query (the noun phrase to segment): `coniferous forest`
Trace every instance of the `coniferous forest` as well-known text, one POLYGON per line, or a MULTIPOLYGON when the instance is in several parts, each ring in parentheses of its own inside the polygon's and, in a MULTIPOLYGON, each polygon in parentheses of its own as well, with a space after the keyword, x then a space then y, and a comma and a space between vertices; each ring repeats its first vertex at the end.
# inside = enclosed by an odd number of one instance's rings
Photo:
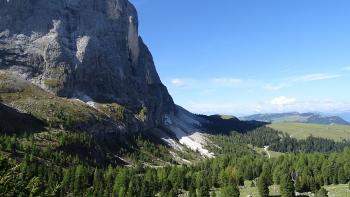
MULTIPOLYGON (((89 155, 81 156, 80 151, 89 152, 94 144, 94 140, 89 135, 81 133, 69 133, 56 135, 58 146, 63 151, 52 150, 39 144, 37 136, 24 134, 20 136, 12 135, 2 135, 0 142, 1 153, 0 158, 0 196, 117 196, 121 197, 128 196, 132 197, 137 196, 177 196, 181 195, 190 196, 221 196, 234 197, 240 195, 240 189, 248 179, 258 188, 260 196, 269 196, 269 185, 280 185, 280 193, 282 197, 288 197, 293 196, 297 193, 311 192, 317 194, 324 192, 323 186, 333 184, 347 184, 350 180, 350 150, 348 146, 349 142, 337 142, 311 136, 305 140, 297 140, 272 129, 262 127, 244 134, 233 132, 227 135, 213 135, 209 138, 218 146, 208 147, 217 154, 217 158, 200 160, 187 165, 178 165, 173 162, 163 166, 148 166, 141 162, 137 162, 133 165, 102 165, 92 160, 89 155), (252 147, 262 147, 269 144, 272 150, 285 153, 278 157, 269 158, 265 155, 257 153, 252 147), (70 149, 76 151, 68 153, 63 149, 70 149)), ((141 145, 144 152, 158 152, 159 148, 151 142, 146 140, 141 135, 134 138, 141 145)), ((147 159, 141 151, 133 153, 136 161, 147 159)))

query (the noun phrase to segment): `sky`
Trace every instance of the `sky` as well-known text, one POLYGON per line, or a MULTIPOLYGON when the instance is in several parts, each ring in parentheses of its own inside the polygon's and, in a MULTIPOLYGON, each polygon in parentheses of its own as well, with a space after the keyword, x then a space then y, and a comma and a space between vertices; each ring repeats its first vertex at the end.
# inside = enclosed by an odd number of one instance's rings
POLYGON ((350 5, 350 0, 224 0, 217 1, 195 0, 131 0, 138 10, 139 20, 139 33, 153 54, 156 67, 162 81, 167 87, 175 102, 192 112, 206 114, 227 114, 239 116, 256 113, 285 112, 289 111, 333 113, 350 112, 350 13, 348 9, 350 5))

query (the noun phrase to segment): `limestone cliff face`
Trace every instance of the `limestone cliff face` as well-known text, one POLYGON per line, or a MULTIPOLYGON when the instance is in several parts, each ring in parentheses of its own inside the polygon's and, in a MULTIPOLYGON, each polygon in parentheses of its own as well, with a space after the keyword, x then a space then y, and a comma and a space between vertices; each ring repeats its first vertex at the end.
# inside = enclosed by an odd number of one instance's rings
POLYGON ((161 82, 155 68, 151 54, 138 34, 138 18, 134 6, 126 0, 0 0, 0 69, 14 73, 49 91, 61 96, 72 98, 79 98, 86 101, 91 100, 102 103, 115 102, 124 106, 136 113, 143 109, 147 109, 147 115, 144 129, 162 125, 167 114, 174 114, 175 106, 166 88, 161 82))

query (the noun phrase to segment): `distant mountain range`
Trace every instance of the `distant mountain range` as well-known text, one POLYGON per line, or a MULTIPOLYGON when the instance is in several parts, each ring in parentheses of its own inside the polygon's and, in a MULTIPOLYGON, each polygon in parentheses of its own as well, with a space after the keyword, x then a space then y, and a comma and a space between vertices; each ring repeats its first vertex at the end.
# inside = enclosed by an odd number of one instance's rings
POLYGON ((350 111, 348 112, 344 112, 336 114, 335 115, 340 117, 349 122, 350 122, 350 111))
POLYGON ((350 125, 350 123, 338 116, 330 116, 322 115, 315 113, 303 113, 293 112, 290 112, 286 113, 276 113, 258 114, 242 117, 240 119, 249 121, 251 120, 267 122, 275 123, 280 122, 292 122, 303 123, 324 124, 339 124, 350 125))

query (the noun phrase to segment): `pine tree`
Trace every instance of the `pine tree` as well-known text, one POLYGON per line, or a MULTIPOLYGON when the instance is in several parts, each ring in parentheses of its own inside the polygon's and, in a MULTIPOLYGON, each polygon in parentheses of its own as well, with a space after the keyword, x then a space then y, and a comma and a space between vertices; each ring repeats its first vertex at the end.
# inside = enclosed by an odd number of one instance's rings
POLYGON ((122 197, 125 195, 121 196, 121 194, 126 194, 126 188, 128 188, 128 171, 125 169, 120 169, 118 172, 114 181, 113 190, 113 195, 116 196, 122 197))
POLYGON ((70 169, 64 170, 63 173, 63 178, 61 184, 61 189, 60 196, 67 196, 67 194, 70 190, 71 192, 71 183, 73 180, 73 175, 71 167, 70 169))
POLYGON ((172 188, 172 185, 170 181, 169 180, 165 180, 162 185, 161 191, 161 195, 162 193, 164 197, 166 193, 167 194, 172 188))
POLYGON ((75 171, 74 182, 74 194, 77 196, 81 196, 83 194, 83 190, 85 187, 87 183, 87 176, 86 171, 83 165, 78 165, 75 171))
POLYGON ((189 188, 188 191, 189 189, 188 197, 196 197, 196 190, 193 183, 191 182, 189 186, 189 188))
POLYGON ((175 190, 173 189, 171 189, 168 194, 167 197, 176 197, 177 195, 175 190))
POLYGON ((292 180, 290 175, 288 174, 286 174, 282 176, 280 182, 281 197, 295 197, 294 184, 292 180))
POLYGON ((344 184, 347 183, 347 180, 345 172, 343 167, 339 167, 338 172, 338 181, 340 184, 344 184))
POLYGON ((107 171, 106 171, 104 176, 104 180, 105 186, 104 184, 105 192, 104 190, 105 196, 111 196, 113 188, 114 178, 114 170, 112 166, 110 165, 109 164, 107 171))
POLYGON ((260 177, 258 178, 258 182, 257 184, 259 193, 261 197, 268 197, 269 195, 268 180, 268 179, 265 174, 266 173, 262 173, 260 177))
POLYGON ((96 168, 94 172, 93 181, 93 195, 96 196, 100 196, 104 193, 102 193, 104 185, 103 184, 103 176, 100 170, 96 168))
POLYGON ((126 187, 120 187, 118 193, 117 192, 118 196, 119 197, 125 197, 127 193, 126 189, 124 188, 126 187))
POLYGON ((322 188, 315 194, 315 197, 328 197, 328 191, 326 189, 322 188))
POLYGON ((138 195, 138 192, 137 185, 135 177, 132 177, 129 183, 127 194, 126 196, 129 197, 133 197, 138 195))
POLYGON ((226 186, 221 189, 221 196, 224 197, 239 197, 240 195, 240 193, 238 187, 236 186, 228 185, 230 186, 226 186))
POLYGON ((209 188, 207 184, 202 184, 204 185, 201 185, 197 192, 197 197, 208 197, 209 195, 209 188))

